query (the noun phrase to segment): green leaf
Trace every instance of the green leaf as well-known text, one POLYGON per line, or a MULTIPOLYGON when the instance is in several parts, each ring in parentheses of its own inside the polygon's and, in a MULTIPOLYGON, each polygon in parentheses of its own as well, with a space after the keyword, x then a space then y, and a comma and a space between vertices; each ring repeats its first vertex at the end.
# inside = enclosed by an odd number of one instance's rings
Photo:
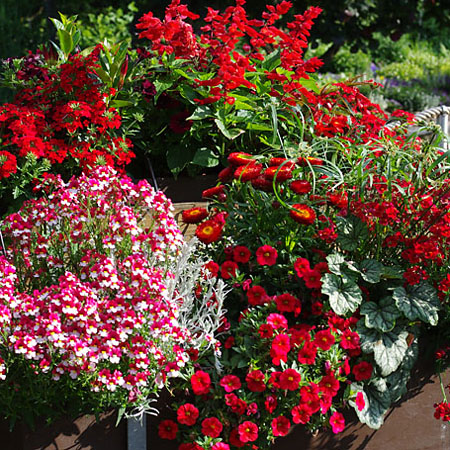
POLYGON ((227 138, 231 140, 235 139, 237 137, 241 134, 244 133, 244 130, 238 129, 227 129, 223 121, 219 119, 214 119, 215 122, 221 133, 227 138))
POLYGON ((155 98, 159 97, 162 93, 168 89, 173 85, 173 81, 164 81, 156 80, 155 79, 154 84, 156 91, 156 93, 155 98))
POLYGON ((393 402, 399 401, 401 397, 407 393, 407 384, 410 378, 411 370, 417 360, 418 354, 418 345, 416 339, 408 348, 405 355, 404 359, 402 363, 398 369, 387 377, 386 381, 388 385, 392 401, 393 402))
POLYGON ((383 264, 382 264, 376 260, 372 259, 368 259, 363 261, 360 265, 360 272, 363 279, 369 283, 379 283, 380 279, 383 268, 383 264))
POLYGON ((357 249, 361 241, 367 239, 368 235, 368 231, 366 225, 357 217, 351 215, 345 218, 338 218, 338 222, 337 226, 338 230, 338 235, 337 242, 344 250, 353 251, 357 249))
POLYGON ((267 131, 272 132, 273 130, 273 128, 267 125, 259 123, 247 123, 246 129, 247 128, 248 130, 259 131, 267 131))
POLYGON ((412 286, 408 286, 406 290, 402 287, 396 288, 393 293, 393 297, 397 306, 405 315, 408 319, 413 320, 419 319, 432 325, 436 325, 438 321, 438 312, 440 307, 440 303, 435 289, 429 284, 425 282, 422 282, 417 285, 412 286))
POLYGON ((209 107, 205 105, 199 105, 194 111, 192 115, 187 118, 187 120, 201 120, 209 117, 213 117, 213 112, 210 107, 209 107))
POLYGON ((217 156, 214 151, 208 148, 202 148, 198 149, 195 153, 194 157, 192 161, 195 164, 204 167, 214 167, 219 164, 219 160, 217 156))
POLYGON ((281 53, 279 49, 278 49, 267 55, 263 62, 262 67, 266 70, 270 72, 276 69, 280 64, 281 63, 280 54, 281 53))
POLYGON ((345 260, 344 256, 338 253, 329 254, 326 258, 330 272, 331 272, 337 275, 341 275, 341 266, 345 261, 345 260))
POLYGON ((394 328, 396 319, 401 315, 399 311, 391 297, 384 297, 377 303, 371 301, 363 304, 360 309, 360 313, 365 316, 365 325, 369 328, 374 328, 383 332, 388 332, 394 328))
POLYGON ((134 105, 134 103, 130 101, 126 100, 118 100, 114 99, 111 103, 111 106, 116 108, 129 107, 134 105))
POLYGON ((309 79, 299 79, 298 82, 307 89, 308 89, 318 94, 320 93, 320 89, 317 83, 314 79, 310 77, 309 79))
POLYGON ((407 331, 401 331, 397 328, 392 331, 387 333, 379 333, 379 339, 374 346, 374 358, 381 370, 381 375, 386 376, 397 370, 404 358, 408 347, 407 341, 408 333, 407 331))
POLYGON ((365 353, 373 353, 376 343, 378 342, 380 333, 375 329, 366 327, 362 318, 357 324, 357 331, 360 336, 360 340, 361 350, 365 353))
POLYGON ((385 279, 403 279, 403 270, 401 267, 397 266, 390 266, 392 267, 387 266, 383 266, 381 277, 385 279))
POLYGON ((383 423, 385 415, 391 405, 391 396, 385 380, 381 378, 374 379, 365 387, 364 391, 366 403, 366 407, 361 411, 356 408, 356 413, 360 421, 373 429, 379 429, 383 423))
POLYGON ((330 305, 334 312, 339 315, 346 315, 348 312, 353 313, 362 302, 362 294, 357 284, 348 277, 341 277, 331 273, 327 273, 322 278, 323 285, 322 286, 322 293, 327 294, 329 297, 330 305))
POLYGON ((65 30, 64 29, 60 29, 59 31, 58 29, 58 35, 60 42, 61 50, 65 53, 63 54, 67 55, 71 52, 74 47, 72 36, 65 30))
POLYGON ((169 169, 175 174, 179 173, 185 167, 188 162, 192 161, 194 155, 193 150, 183 147, 172 147, 167 153, 167 161, 169 169))

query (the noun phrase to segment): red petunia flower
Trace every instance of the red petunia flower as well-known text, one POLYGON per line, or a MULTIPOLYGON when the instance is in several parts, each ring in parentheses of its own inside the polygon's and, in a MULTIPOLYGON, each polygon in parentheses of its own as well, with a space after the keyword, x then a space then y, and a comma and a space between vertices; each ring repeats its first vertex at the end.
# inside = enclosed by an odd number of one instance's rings
POLYGON ((293 422, 296 424, 305 424, 309 422, 311 417, 311 416, 307 409, 305 405, 296 405, 291 411, 293 422))
POLYGON ((243 400, 237 397, 234 393, 229 393, 231 394, 225 394, 225 402, 227 406, 230 406, 231 410, 235 413, 239 415, 243 415, 245 412, 247 408, 247 403, 243 400))
POLYGON ((343 333, 341 337, 341 339, 340 346, 344 349, 359 349, 360 345, 360 339, 359 334, 348 329, 346 329, 343 333))
POLYGON ((276 249, 269 245, 264 245, 260 247, 259 247, 256 252, 256 258, 258 263, 262 266, 270 266, 275 265, 278 254, 276 249))
POLYGON ((342 414, 338 412, 335 412, 330 418, 329 422, 332 428, 333 433, 337 434, 343 431, 345 427, 345 422, 344 418, 342 414))
POLYGON ((297 259, 294 263, 294 269, 298 277, 303 278, 303 275, 307 272, 311 270, 310 266, 310 262, 305 258, 297 258, 297 259))
POLYGON ((163 439, 172 440, 176 439, 176 437, 178 430, 178 426, 174 421, 170 420, 164 420, 159 424, 158 429, 158 435, 163 439))
POLYGON ((213 219, 209 219, 202 223, 198 226, 195 233, 198 239, 205 244, 209 244, 216 241, 220 238, 222 231, 223 227, 224 226, 217 221, 213 219))
POLYGON ((314 365, 312 364, 314 364, 317 353, 317 349, 316 345, 312 342, 305 342, 304 346, 299 350, 297 358, 300 364, 314 365))
POLYGON ((230 450, 230 446, 227 444, 223 442, 219 442, 215 444, 211 447, 211 450, 230 450))
POLYGON ((228 279, 233 278, 236 276, 236 272, 238 269, 238 265, 233 261, 226 261, 222 264, 221 269, 221 275, 223 279, 228 279))
POLYGON ((293 391, 297 390, 299 388, 299 384, 301 380, 301 375, 295 369, 289 368, 281 373, 279 380, 279 384, 281 389, 293 391))
POLYGON ((226 375, 221 379, 219 384, 224 388, 225 392, 229 393, 240 388, 241 387, 241 383, 240 378, 234 375, 226 375))
POLYGON ((320 289, 322 285, 321 278, 322 275, 320 271, 314 269, 312 270, 308 270, 303 273, 303 279, 307 288, 312 289, 320 289))
POLYGON ((297 316, 301 310, 301 304, 299 299, 295 297, 288 293, 284 293, 275 297, 275 301, 278 311, 283 312, 295 312, 297 316))
POLYGON ((334 397, 337 393, 339 391, 340 385, 339 381, 336 379, 333 373, 330 373, 330 374, 323 376, 320 382, 319 381, 319 386, 320 390, 325 396, 334 397))
POLYGON ((293 192, 299 194, 304 194, 309 193, 312 189, 312 187, 309 181, 305 180, 295 180, 290 183, 290 187, 293 192))
POLYGON ((11 153, 7 151, 0 151, 0 179, 7 178, 12 174, 17 172, 17 160, 15 156, 11 153))
POLYGON ((211 417, 203 420, 201 426, 202 424, 202 426, 201 430, 204 436, 208 436, 214 438, 218 438, 221 433, 223 429, 223 426, 221 422, 215 417, 211 417))
POLYGON ((274 365, 280 365, 281 361, 287 362, 287 355, 291 348, 290 343, 290 339, 288 335, 284 334, 280 334, 276 336, 272 342, 270 353, 271 358, 274 365))
POLYGON ((292 209, 289 212, 290 217, 295 221, 300 224, 306 225, 310 225, 315 222, 316 216, 315 211, 307 205, 303 204, 294 204, 292 209))
POLYGON ((353 367, 352 371, 355 377, 355 380, 358 381, 367 380, 371 378, 373 369, 372 365, 369 362, 363 361, 353 367))
POLYGON ((210 390, 211 384, 210 374, 200 370, 196 372, 191 376, 191 383, 192 389, 195 395, 201 395, 208 394, 210 390))
POLYGON ((208 213, 206 209, 201 207, 193 207, 195 208, 187 209, 182 211, 182 219, 184 223, 198 223, 200 222, 207 217, 208 213))
POLYGON ((246 442, 253 442, 257 440, 258 436, 258 426, 254 423, 250 421, 246 421, 239 425, 238 430, 240 441, 245 443, 246 442))
POLYGON ((266 304, 269 298, 264 288, 258 285, 255 286, 253 286, 247 290, 247 296, 249 304, 254 306, 259 305, 261 305, 266 304))
POLYGON ((276 408, 278 404, 278 403, 277 399, 275 395, 271 394, 266 397, 264 404, 265 409, 270 413, 271 415, 276 408))
POLYGON ((180 406, 177 411, 177 421, 181 424, 191 426, 195 424, 197 419, 199 416, 199 411, 192 403, 187 403, 180 406))
POLYGON ((259 370, 255 370, 253 371, 248 373, 246 377, 246 382, 248 387, 250 391, 255 392, 262 392, 266 390, 266 385, 264 382, 264 378, 265 380, 264 374, 259 370))
POLYGON ((328 351, 335 342, 335 338, 332 334, 329 329, 325 330, 322 330, 317 332, 314 339, 314 343, 316 346, 324 351, 328 351))
POLYGON ((359 411, 362 411, 365 407, 365 403, 364 396, 362 392, 358 392, 356 396, 355 403, 359 411))
POLYGON ((233 250, 233 260, 237 263, 246 263, 250 260, 251 254, 250 250, 245 246, 235 246, 233 250))
POLYGON ((217 277, 217 276, 219 272, 219 265, 213 261, 208 261, 210 262, 205 263, 203 267, 204 271, 206 271, 207 272, 209 276, 213 277, 217 277))
POLYGON ((245 443, 240 440, 238 429, 237 430, 236 428, 231 430, 229 440, 230 444, 235 447, 240 448, 245 446, 245 443))
POLYGON ((291 425, 290 421, 284 416, 278 416, 272 420, 271 425, 274 437, 275 436, 286 436, 289 432, 291 425))

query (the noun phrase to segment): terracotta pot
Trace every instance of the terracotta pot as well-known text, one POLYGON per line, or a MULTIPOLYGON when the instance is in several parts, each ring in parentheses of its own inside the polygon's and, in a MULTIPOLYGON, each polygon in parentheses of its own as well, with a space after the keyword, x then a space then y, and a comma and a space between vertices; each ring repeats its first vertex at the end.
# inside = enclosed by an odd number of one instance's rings
POLYGON ((69 419, 61 419, 46 427, 44 421, 37 423, 34 431, 24 424, 19 423, 14 427, 13 431, 9 431, 9 424, 5 421, 0 421, 0 450, 127 450, 127 443, 126 422, 122 421, 116 428, 116 415, 113 411, 101 416, 100 421, 96 422, 95 417, 87 415, 80 417, 75 420, 69 419))

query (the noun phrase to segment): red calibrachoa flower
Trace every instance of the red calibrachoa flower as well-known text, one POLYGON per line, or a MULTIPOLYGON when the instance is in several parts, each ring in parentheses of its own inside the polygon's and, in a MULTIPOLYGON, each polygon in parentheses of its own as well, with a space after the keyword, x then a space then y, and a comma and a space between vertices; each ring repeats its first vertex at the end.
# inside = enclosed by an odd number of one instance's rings
POLYGON ((11 153, 7 151, 0 151, 0 179, 10 177, 12 174, 17 172, 17 160, 15 156, 11 153))
POLYGON ((332 428, 333 433, 337 434, 343 431, 345 427, 345 422, 344 418, 342 414, 338 412, 335 412, 330 418, 329 422, 332 428))
POLYGON ((312 208, 305 204, 294 204, 292 209, 289 212, 290 217, 295 221, 300 224, 306 225, 310 225, 315 222, 316 216, 315 212, 312 208))
POLYGON ((182 218, 183 222, 193 224, 201 222, 204 219, 208 216, 208 212, 207 212, 206 208, 199 207, 195 207, 190 209, 184 210, 182 212, 182 218))
POLYGON ((215 417, 209 417, 211 418, 207 418, 202 421, 202 431, 203 435, 215 438, 219 437, 223 429, 223 426, 221 422, 215 417))
POLYGON ((306 258, 297 258, 295 262, 294 263, 294 269, 298 277, 303 278, 303 277, 305 273, 310 271, 311 270, 310 263, 306 258))
POLYGON ((181 424, 191 426, 195 424, 199 415, 199 411, 197 407, 190 403, 187 403, 180 406, 177 411, 177 421, 181 424))
POLYGON ((311 418, 311 414, 310 414, 306 405, 296 405, 291 411, 293 422, 296 424, 305 424, 309 422, 311 418))
POLYGON ((224 388, 225 392, 229 393, 240 388, 241 387, 241 383, 239 377, 230 374, 223 377, 220 381, 220 385, 224 388))
POLYGON ((314 344, 319 348, 325 351, 329 350, 331 347, 335 342, 335 338, 329 329, 325 330, 322 330, 317 332, 314 339, 314 344))
POLYGON ((210 375, 203 371, 199 370, 191 376, 191 385, 193 392, 197 395, 202 395, 210 393, 211 383, 210 375))
POLYGON ((372 374, 373 369, 372 365, 369 362, 363 361, 358 364, 357 364, 353 367, 352 372, 354 374, 355 378, 356 381, 360 381, 370 379, 372 374))
POLYGON ((277 398, 276 396, 271 394, 266 397, 264 403, 265 410, 272 414, 273 412, 276 408, 278 403, 277 398))
POLYGON ((235 246, 233 250, 233 260, 237 263, 246 263, 250 260, 251 254, 250 250, 245 246, 235 246))
POLYGON ((280 365, 281 361, 287 362, 287 355, 291 348, 290 343, 290 339, 288 335, 284 334, 278 334, 274 339, 271 346, 270 355, 272 359, 273 364, 280 365))
POLYGON ((158 435, 163 439, 172 440, 176 439, 177 434, 178 430, 178 426, 174 421, 170 420, 165 420, 161 422, 160 423, 158 427, 158 435))
POLYGON ((272 420, 271 425, 272 431, 274 436, 286 436, 289 432, 291 425, 290 421, 284 416, 278 416, 272 420))
POLYGON ((255 370, 253 371, 248 373, 246 377, 246 382, 248 387, 250 391, 255 392, 262 392, 266 390, 266 385, 264 382, 264 378, 265 380, 264 374, 259 370, 255 370))
POLYGON ((282 312, 293 312, 297 315, 301 312, 301 304, 299 299, 288 293, 284 293, 275 297, 275 301, 278 311, 282 312))
POLYGON ((205 244, 209 244, 216 241, 220 238, 222 231, 223 227, 224 226, 217 221, 213 219, 209 219, 200 224, 197 228, 195 233, 198 239, 205 244))
POLYGON ((230 449, 229 445, 223 442, 219 442, 215 444, 211 447, 211 450, 230 450, 230 449))
POLYGON ((246 421, 241 424, 240 424, 238 428, 239 438, 241 442, 253 442, 257 440, 258 436, 258 426, 254 423, 250 421, 246 421))
POLYGON ((233 261, 226 261, 222 264, 221 269, 221 275, 223 279, 227 279, 234 278, 238 269, 238 265, 233 261))
POLYGON ((258 330, 258 332, 261 338, 267 339, 272 337, 273 335, 274 330, 272 326, 269 324, 261 324, 258 330))
POLYGON ((254 306, 258 305, 262 305, 266 303, 267 302, 269 298, 264 288, 258 285, 254 286, 253 286, 247 290, 247 296, 249 304, 254 306))
POLYGON ((299 388, 299 384, 301 380, 301 375, 295 369, 289 368, 282 372, 279 378, 279 384, 281 389, 293 391, 297 390, 299 388))
POLYGON ((355 402, 357 407, 359 411, 361 411, 365 408, 365 404, 364 395, 361 393, 363 392, 358 392, 356 396, 355 402))
POLYGON ((312 289, 320 289, 322 285, 321 279, 322 273, 318 270, 312 269, 314 270, 305 270, 302 277, 304 281, 307 288, 312 289))
POLYGON ((271 266, 275 264, 278 256, 278 253, 276 249, 269 245, 264 245, 260 247, 259 247, 256 252, 256 256, 258 264, 265 266, 263 265, 271 266))

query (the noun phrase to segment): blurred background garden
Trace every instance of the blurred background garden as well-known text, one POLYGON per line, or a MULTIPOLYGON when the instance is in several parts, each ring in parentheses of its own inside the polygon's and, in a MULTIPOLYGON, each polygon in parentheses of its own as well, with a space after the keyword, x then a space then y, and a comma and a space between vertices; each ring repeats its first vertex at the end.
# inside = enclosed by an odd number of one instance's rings
MULTIPOLYGON (((395 2, 384 0, 319 0, 314 2, 301 0, 295 2, 295 11, 304 11, 311 3, 324 9, 311 32, 309 56, 318 56, 326 62, 320 70, 321 76, 336 79, 361 75, 366 79, 373 79, 383 86, 370 93, 371 99, 378 103, 388 112, 398 108, 414 112, 450 102, 450 7, 443 0, 399 0, 395 2)), ((94 45, 106 38, 112 42, 137 39, 135 25, 139 17, 151 10, 158 16, 162 16, 166 3, 158 0, 142 0, 131 2, 124 0, 31 0, 1 0, 0 5, 0 58, 24 56, 28 50, 34 50, 42 43, 55 38, 55 29, 47 17, 57 17, 59 11, 67 15, 77 14, 82 33, 81 48, 94 45)), ((232 4, 231 0, 192 0, 187 2, 191 10, 201 15, 205 14, 207 6, 221 10, 232 4)), ((248 0, 246 9, 251 17, 259 16, 265 4, 256 0, 248 0)), ((4 102, 8 97, 7 91, 2 91, 0 99, 4 102)), ((284 18, 287 22, 292 18, 293 12, 284 18)))

